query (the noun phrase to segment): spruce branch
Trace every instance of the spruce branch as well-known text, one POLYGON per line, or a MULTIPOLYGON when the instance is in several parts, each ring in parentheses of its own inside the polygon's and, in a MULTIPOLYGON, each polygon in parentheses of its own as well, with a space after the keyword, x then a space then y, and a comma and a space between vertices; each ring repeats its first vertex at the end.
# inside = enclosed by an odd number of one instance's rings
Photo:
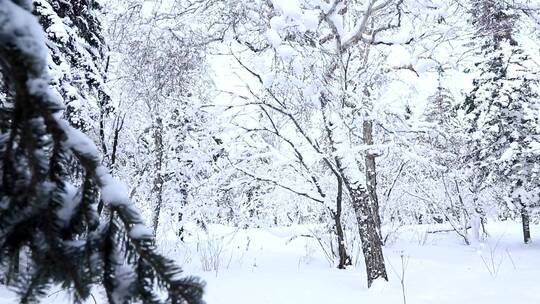
MULTIPOLYGON (((108 169, 102 166, 97 147, 88 137, 61 119, 61 100, 48 87, 47 50, 44 41, 44 33, 24 3, 8 0, 0 0, 0 58, 4 70, 9 72, 10 80, 16 89, 15 108, 7 145, 2 150, 2 181, 0 201, 8 206, 0 211, 0 248, 3 252, 14 254, 29 251, 25 256, 31 270, 14 273, 19 279, 18 288, 22 302, 35 302, 41 297, 50 283, 61 283, 67 287, 74 287, 75 301, 89 298, 91 284, 100 283, 104 285, 109 302, 116 303, 139 299, 145 301, 154 298, 159 303, 158 296, 150 296, 149 292, 155 291, 155 282, 166 289, 169 303, 202 303, 203 282, 193 277, 182 277, 182 270, 171 260, 157 253, 154 237, 150 234, 131 233, 145 223, 129 198, 127 192, 109 173, 108 169), (68 166, 70 155, 74 157, 85 173, 79 195, 74 198, 65 198, 68 193, 66 181, 69 171, 78 169, 68 166), (139 282, 144 282, 144 286, 133 284, 119 285, 121 252, 127 253, 131 247, 138 258, 138 262, 128 259, 128 266, 132 267, 139 282), (100 224, 100 217, 96 209, 99 195, 105 204, 108 223, 100 224), (71 213, 60 217, 58 212, 66 206, 72 209, 71 213)), ((0 261, 5 263, 6 257, 1 257, 0 261)), ((19 266, 20 259, 13 261, 19 266)))

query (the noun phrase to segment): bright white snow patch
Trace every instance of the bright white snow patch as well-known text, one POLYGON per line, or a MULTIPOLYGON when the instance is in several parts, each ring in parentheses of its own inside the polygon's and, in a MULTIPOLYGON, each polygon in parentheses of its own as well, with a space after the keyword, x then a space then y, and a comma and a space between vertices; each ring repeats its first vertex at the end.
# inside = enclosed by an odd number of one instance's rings
POLYGON ((372 282, 372 284, 369 290, 372 292, 377 293, 381 293, 389 289, 390 287, 389 282, 382 278, 378 278, 372 282))
POLYGON ((302 16, 301 21, 304 26, 307 30, 314 31, 317 29, 319 22, 319 12, 316 10, 308 10, 310 11, 305 11, 303 15, 302 16))
POLYGON ((267 36, 267 38, 270 43, 274 48, 278 48, 281 45, 282 41, 281 37, 279 35, 276 31, 272 29, 268 29, 266 34, 267 36))
POLYGON ((270 19, 270 27, 274 30, 278 32, 284 28, 285 28, 286 24, 286 21, 284 17, 282 16, 275 16, 270 19))
POLYGON ((59 117, 55 117, 59 126, 63 129, 66 134, 67 138, 65 143, 67 148, 71 149, 80 153, 84 155, 90 155, 98 160, 99 156, 99 152, 94 142, 82 132, 70 126, 69 124, 59 117))
POLYGON ((387 64, 393 67, 400 67, 405 66, 411 63, 411 56, 407 48, 401 45, 395 45, 391 47, 390 55, 389 53, 387 60, 387 64))
POLYGON ((295 50, 290 46, 285 44, 278 47, 277 50, 278 55, 284 60, 286 60, 290 59, 294 56, 295 52, 295 50))
POLYGON ((153 234, 151 230, 149 228, 142 224, 136 224, 131 227, 129 231, 129 236, 134 239, 149 239, 153 238, 153 234))
POLYGON ((296 0, 273 0, 274 5, 282 11, 285 16, 290 18, 296 20, 300 19, 302 15, 302 10, 301 10, 299 2, 296 0))
POLYGON ((128 194, 128 190, 127 186, 123 183, 113 178, 107 171, 105 167, 101 166, 96 173, 98 176, 102 184, 101 195, 102 200, 106 203, 115 206, 122 205, 126 205, 130 204, 130 200, 128 194))

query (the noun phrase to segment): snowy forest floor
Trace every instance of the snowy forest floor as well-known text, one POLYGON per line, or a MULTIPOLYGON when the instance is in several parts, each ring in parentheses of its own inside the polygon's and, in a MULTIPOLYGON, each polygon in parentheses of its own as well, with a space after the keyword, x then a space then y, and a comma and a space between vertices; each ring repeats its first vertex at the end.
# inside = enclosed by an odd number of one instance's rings
MULTIPOLYGON (((540 303, 538 288, 540 271, 540 225, 531 225, 533 243, 526 245, 522 243, 520 223, 508 221, 488 224, 487 229, 490 236, 482 242, 468 246, 464 245, 463 239, 454 232, 425 233, 442 227, 430 226, 408 226, 400 228, 391 244, 385 245, 385 255, 390 282, 367 289, 362 259, 348 269, 340 270, 330 267, 316 238, 311 237, 314 227, 301 226, 263 229, 238 229, 216 225, 210 226, 207 234, 188 228, 186 232, 191 232, 183 244, 161 241, 165 254, 177 256, 186 273, 201 276, 207 283, 205 298, 208 304, 289 304, 316 303, 335 304, 361 303, 394 304, 404 303, 400 278, 404 275, 406 304, 425 304, 510 303, 531 304, 540 303)), ((71 303, 66 294, 53 289, 44 303, 71 303)), ((17 303, 13 293, 0 287, 0 303, 17 303)), ((95 292, 96 303, 105 303, 100 291, 95 292)), ((354 252, 354 260, 359 255, 354 252)), ((95 303, 91 298, 87 303, 95 303)))

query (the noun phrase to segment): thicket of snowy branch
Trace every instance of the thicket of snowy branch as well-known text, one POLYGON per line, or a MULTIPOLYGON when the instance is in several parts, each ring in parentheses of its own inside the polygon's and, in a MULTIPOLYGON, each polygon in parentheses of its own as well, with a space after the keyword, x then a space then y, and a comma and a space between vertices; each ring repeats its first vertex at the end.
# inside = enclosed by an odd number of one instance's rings
MULTIPOLYGON (((32 20, 31 39, 22 37, 17 48, 39 59, 40 71, 52 77, 27 82, 29 93, 66 106, 60 116, 61 105, 49 105, 51 118, 43 118, 61 134, 62 148, 73 153, 61 162, 72 174, 61 183, 63 201, 57 210, 58 218, 70 226, 89 174, 101 192, 94 209, 107 205, 125 221, 122 211, 132 217, 124 230, 131 239, 144 239, 174 234, 180 243, 186 235, 185 226, 194 223, 202 229, 213 223, 243 228, 318 224, 320 241, 337 267, 350 265, 353 248, 362 248, 369 283, 388 276, 381 247, 392 240, 397 227, 409 224, 444 223, 468 245, 479 241, 490 232, 485 229, 486 222, 518 218, 523 224, 524 242, 530 242, 529 222, 538 222, 540 157, 540 8, 534 1, 472 0, 203 0, 149 1, 127 0, 94 2, 35 0, 32 9, 47 37, 41 37, 41 28, 32 20), (135 201, 142 214, 123 206, 135 201)), ((7 156, 13 144, 17 90, 5 76, 0 103, 0 152, 7 156)), ((0 22, 4 44, 16 26, 24 27, 22 21, 34 17, 12 18, 18 3, 2 0, 0 22)), ((0 165, 3 188, 8 186, 7 161, 0 165)), ((2 213, 9 209, 11 196, 2 192, 2 213)), ((41 154, 51 156, 47 147, 41 154)))

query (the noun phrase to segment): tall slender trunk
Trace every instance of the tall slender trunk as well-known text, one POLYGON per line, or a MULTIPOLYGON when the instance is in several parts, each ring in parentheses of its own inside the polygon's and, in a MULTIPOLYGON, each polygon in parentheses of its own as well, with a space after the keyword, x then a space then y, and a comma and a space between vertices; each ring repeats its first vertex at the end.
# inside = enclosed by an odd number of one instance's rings
POLYGON ((521 182, 518 182, 511 192, 512 193, 514 197, 513 201, 514 205, 520 208, 522 223, 523 239, 525 244, 526 244, 530 243, 531 239, 530 230, 530 219, 527 207, 528 206, 524 203, 519 195, 514 196, 515 193, 517 188, 522 186, 521 182))
POLYGON ((111 161, 111 167, 114 168, 115 166, 117 150, 119 141, 119 137, 120 133, 122 130, 124 122, 125 115, 120 116, 119 114, 115 119, 113 129, 114 127, 114 133, 113 137, 112 150, 110 157, 111 161))
POLYGON ((530 243, 531 239, 530 230, 530 226, 529 221, 530 221, 528 212, 527 207, 523 204, 521 202, 521 210, 522 226, 524 243, 526 244, 530 243))
POLYGON ((156 157, 154 166, 155 174, 153 184, 152 194, 155 198, 154 202, 153 227, 153 232, 155 236, 159 225, 159 219, 162 207, 163 201, 163 182, 164 184, 162 173, 164 153, 162 133, 163 131, 163 126, 162 119, 158 116, 155 121, 154 132, 155 157, 156 157))
POLYGON ((338 248, 339 260, 338 269, 345 269, 345 266, 351 265, 352 263, 350 256, 346 253, 345 241, 343 228, 341 222, 342 205, 343 189, 343 183, 342 178, 338 176, 337 178, 338 182, 338 188, 336 200, 336 211, 332 212, 332 215, 335 221, 336 233, 338 241, 338 248))
MULTIPOLYGON (((371 252, 372 256, 370 260, 365 261, 367 270, 368 280, 368 288, 375 279, 381 278, 388 280, 387 274, 384 265, 384 258, 382 250, 382 244, 381 221, 379 209, 379 204, 377 192, 377 186, 376 155, 368 148, 365 154, 366 194, 363 194, 361 187, 351 191, 356 193, 356 197, 353 201, 353 207, 355 211, 361 236, 364 233, 364 239, 368 240, 366 245, 362 244, 364 255, 366 251, 371 252), (364 206, 372 207, 369 209, 364 206), (365 216, 369 214, 372 216, 365 216)), ((373 121, 367 119, 363 121, 363 140, 365 145, 373 145, 373 121)))
MULTIPOLYGON (((357 175, 362 173, 357 170, 355 161, 344 164, 341 158, 336 156, 335 159, 337 170, 342 179, 343 184, 349 193, 352 205, 356 215, 362 249, 365 261, 368 287, 369 288, 375 280, 382 278, 387 281, 388 279, 384 261, 381 238, 377 226, 377 217, 374 213, 376 209, 373 206, 372 201, 368 192, 359 179, 357 175)), ((325 94, 321 94, 320 99, 322 112, 321 112, 325 126, 325 130, 333 152, 337 151, 337 146, 342 142, 336 142, 334 134, 339 126, 329 120, 326 113, 327 109, 327 102, 325 94)))
MULTIPOLYGON (((184 216, 184 209, 187 204, 188 195, 187 188, 187 183, 183 182, 181 184, 182 188, 180 192, 181 199, 179 209, 180 207, 180 211, 177 212, 178 228, 176 233, 180 240, 184 242, 184 222, 183 224, 184 216)), ((181 178, 185 178, 183 174, 181 178)))
MULTIPOLYGON (((376 156, 373 152, 368 149, 365 155, 365 163, 366 185, 367 191, 369 196, 371 200, 372 211, 377 231, 381 237, 381 222, 379 210, 379 203, 377 193, 376 163, 376 156)), ((363 140, 365 145, 373 145, 373 124, 372 120, 363 120, 363 140)))

